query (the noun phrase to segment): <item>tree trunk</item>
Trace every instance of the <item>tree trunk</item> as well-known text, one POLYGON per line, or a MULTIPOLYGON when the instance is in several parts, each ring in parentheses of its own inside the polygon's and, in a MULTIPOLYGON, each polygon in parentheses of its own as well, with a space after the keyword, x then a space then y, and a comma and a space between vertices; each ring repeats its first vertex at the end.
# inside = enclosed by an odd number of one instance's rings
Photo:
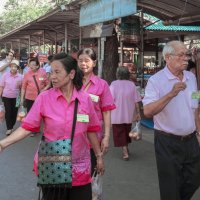
POLYGON ((119 60, 118 47, 119 45, 118 40, 116 35, 111 36, 113 37, 108 37, 106 38, 105 47, 105 55, 104 60, 105 58, 103 69, 103 77, 108 83, 109 84, 114 80, 116 80, 116 70, 118 66, 119 60))

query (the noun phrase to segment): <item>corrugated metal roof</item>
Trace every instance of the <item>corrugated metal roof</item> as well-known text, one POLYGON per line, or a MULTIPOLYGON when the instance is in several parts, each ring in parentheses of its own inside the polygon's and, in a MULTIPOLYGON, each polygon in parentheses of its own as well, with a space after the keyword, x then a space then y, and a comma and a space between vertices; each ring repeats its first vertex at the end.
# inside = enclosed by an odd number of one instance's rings
POLYGON ((163 25, 163 22, 158 22, 156 23, 151 25, 145 28, 146 30, 150 30, 165 31, 184 31, 189 32, 187 31, 192 32, 200 32, 200 26, 189 26, 173 25, 169 25, 167 26, 163 25))

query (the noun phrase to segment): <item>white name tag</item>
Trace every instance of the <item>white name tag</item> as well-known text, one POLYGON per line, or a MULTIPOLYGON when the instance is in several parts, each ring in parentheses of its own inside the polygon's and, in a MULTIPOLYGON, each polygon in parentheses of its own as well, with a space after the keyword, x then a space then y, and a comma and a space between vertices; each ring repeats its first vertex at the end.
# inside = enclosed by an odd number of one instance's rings
POLYGON ((45 79, 43 77, 39 77, 40 82, 41 81, 45 79))
POLYGON ((77 114, 77 121, 80 122, 89 122, 89 116, 85 114, 77 114))
POLYGON ((200 91, 195 91, 197 92, 192 92, 192 99, 200 99, 200 91))
POLYGON ((92 101, 94 102, 98 102, 99 100, 99 96, 91 94, 88 95, 90 96, 92 101))

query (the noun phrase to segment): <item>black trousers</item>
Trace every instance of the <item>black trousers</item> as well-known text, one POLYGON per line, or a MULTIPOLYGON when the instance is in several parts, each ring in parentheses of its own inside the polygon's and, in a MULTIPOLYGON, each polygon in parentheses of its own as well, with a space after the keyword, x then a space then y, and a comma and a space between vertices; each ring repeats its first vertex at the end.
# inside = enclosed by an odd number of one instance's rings
POLYGON ((27 107, 27 114, 29 112, 34 102, 33 100, 25 99, 26 109, 27 107))
POLYGON ((88 185, 78 186, 73 186, 73 187, 69 189, 65 188, 42 188, 43 197, 42 200, 92 200, 92 195, 91 184, 86 184, 88 185))
POLYGON ((2 99, 4 103, 5 109, 5 115, 6 125, 8 130, 13 129, 14 126, 16 122, 16 120, 18 109, 19 108, 15 107, 16 103, 16 98, 11 98, 3 97, 2 99))
POLYGON ((189 138, 182 139, 165 135, 161 133, 157 130, 155 130, 155 136, 154 140, 158 174, 161 200, 190 200, 193 195, 198 188, 200 184, 200 149, 195 133, 189 138))

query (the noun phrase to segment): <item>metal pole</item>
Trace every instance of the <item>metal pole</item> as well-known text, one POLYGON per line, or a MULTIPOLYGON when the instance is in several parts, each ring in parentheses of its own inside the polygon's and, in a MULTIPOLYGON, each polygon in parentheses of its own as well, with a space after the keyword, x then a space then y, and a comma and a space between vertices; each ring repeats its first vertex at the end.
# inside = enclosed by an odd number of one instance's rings
POLYGON ((31 36, 29 34, 28 41, 28 53, 30 58, 30 54, 31 44, 30 46, 31 40, 31 36))
POLYGON ((98 38, 98 76, 101 77, 102 75, 102 71, 101 58, 101 38, 98 38))
POLYGON ((82 47, 82 28, 80 26, 80 30, 79 41, 79 49, 83 48, 82 47))
POLYGON ((65 53, 69 52, 68 51, 68 34, 67 25, 65 22, 65 41, 64 45, 65 49, 65 53))
POLYGON ((120 56, 120 66, 123 66, 123 42, 121 40, 121 36, 120 39, 120 53, 121 51, 120 56))
POLYGON ((144 88, 144 37, 143 33, 144 35, 143 28, 143 11, 141 11, 140 14, 140 30, 141 40, 140 55, 140 62, 142 74, 141 87, 144 88))
POLYGON ((45 53, 45 30, 43 30, 43 53, 45 53))
POLYGON ((57 33, 55 31, 55 52, 57 55, 57 33))

